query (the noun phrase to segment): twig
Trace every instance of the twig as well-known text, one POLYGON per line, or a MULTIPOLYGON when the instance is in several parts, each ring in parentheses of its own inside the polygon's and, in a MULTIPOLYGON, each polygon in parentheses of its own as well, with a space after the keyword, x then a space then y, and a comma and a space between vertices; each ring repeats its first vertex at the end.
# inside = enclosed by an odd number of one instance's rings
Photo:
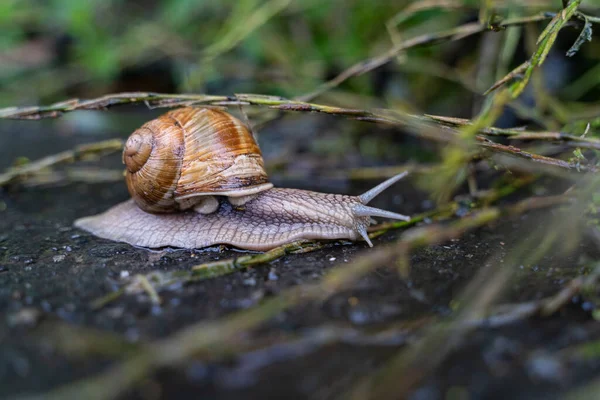
POLYGON ((544 30, 539 36, 537 40, 537 47, 534 53, 528 61, 518 66, 512 71, 491 86, 486 93, 495 90, 507 83, 511 82, 508 88, 512 98, 517 98, 523 91, 528 83, 535 68, 542 65, 550 51, 557 37, 560 30, 568 24, 576 12, 582 0, 571 0, 567 6, 559 13, 557 13, 547 25, 544 30))
POLYGON ((580 276, 570 281, 560 292, 544 301, 540 308, 540 314, 543 316, 548 316, 554 314, 560 308, 572 300, 572 298, 586 288, 594 288, 600 278, 600 265, 596 265, 587 276, 580 276))
MULTIPOLYGON (((600 150, 600 139, 589 137, 583 137, 561 132, 545 132, 529 131, 524 129, 514 128, 507 128, 487 127, 479 130, 480 133, 490 136, 496 136, 505 137, 511 140, 537 140, 554 141, 563 143, 578 147, 600 150)), ((463 126, 472 124, 471 120, 467 119, 441 116, 425 114, 424 117, 453 126, 463 126)))
MULTIPOLYGON (((132 92, 106 95, 97 99, 87 100, 72 99, 47 106, 29 107, 12 107, 0 109, 0 118, 27 119, 36 119, 60 116, 64 112, 79 110, 94 110, 105 109, 111 106, 144 102, 150 107, 169 107, 187 104, 211 104, 220 105, 240 102, 239 96, 183 95, 176 95, 145 92, 132 92)), ((349 68, 330 81, 324 84, 314 92, 297 98, 302 103, 310 100, 322 93, 340 84, 351 77, 363 74, 385 64, 393 59, 400 53, 409 48, 424 45, 459 39, 488 30, 497 30, 512 26, 518 26, 533 22, 543 21, 552 18, 547 14, 540 14, 527 17, 506 20, 492 26, 475 23, 466 24, 446 31, 433 34, 425 34, 399 44, 380 56, 365 60, 349 68)), ((260 96, 247 94, 250 104, 259 104, 255 100, 260 96)), ((276 97, 269 97, 273 100, 283 100, 276 97)))
POLYGON ((95 183, 112 182, 123 182, 123 169, 87 168, 83 166, 77 166, 59 171, 53 170, 41 170, 20 179, 24 186, 30 187, 43 186, 55 186, 75 182, 79 182, 91 184, 95 183))
POLYGON ((461 127, 458 134, 458 139, 453 141, 450 145, 441 150, 443 159, 435 173, 431 175, 427 183, 437 202, 447 202, 455 191, 464 181, 467 175, 467 165, 471 161, 476 143, 475 138, 477 138, 479 130, 489 126, 493 125, 497 118, 502 114, 504 106, 510 99, 508 92, 504 90, 491 97, 489 102, 485 103, 480 112, 470 125, 466 125, 461 127))
POLYGON ((238 270, 262 264, 268 263, 290 254, 304 253, 314 251, 322 248, 326 246, 325 242, 303 241, 298 241, 277 247, 264 253, 251 255, 208 263, 200 264, 192 267, 191 272, 190 279, 195 280, 202 280, 216 277, 232 273, 238 270))
POLYGON ((432 174, 429 184, 432 192, 438 201, 447 201, 458 186, 463 183, 466 175, 466 165, 469 161, 470 148, 479 130, 492 126, 501 115, 506 104, 520 96, 529 81, 535 67, 542 65, 557 37, 559 32, 569 22, 582 0, 572 0, 562 12, 554 16, 538 39, 538 46, 529 63, 517 67, 517 73, 511 73, 508 82, 513 76, 523 71, 523 78, 512 82, 507 88, 503 88, 485 102, 482 109, 472 123, 461 128, 459 136, 462 142, 456 140, 451 146, 447 146, 443 151, 443 162, 436 174, 432 174))
POLYGON ((119 93, 106 95, 98 98, 85 100, 74 99, 45 106, 31 107, 13 107, 0 109, 0 118, 11 119, 29 119, 56 118, 67 112, 82 110, 104 110, 112 106, 130 104, 144 104, 151 108, 174 107, 186 105, 212 105, 216 106, 246 104, 268 106, 272 108, 288 111, 311 112, 318 112, 349 117, 367 121, 392 123, 397 122, 397 117, 401 114, 384 111, 380 113, 357 109, 352 109, 290 100, 280 97, 255 94, 238 94, 231 96, 215 96, 199 94, 164 94, 148 92, 133 92, 129 93, 119 93))
POLYGON ((507 154, 548 166, 557 167, 567 170, 576 171, 586 171, 597 172, 597 167, 590 165, 583 165, 569 162, 554 158, 544 156, 528 152, 525 151, 513 146, 508 146, 488 141, 482 138, 478 137, 479 145, 485 149, 495 152, 507 154))
MULTIPOLYGON (((567 134, 547 132, 520 132, 516 130, 493 128, 484 125, 472 126, 470 120, 429 115, 421 116, 409 114, 401 114, 387 110, 370 111, 293 101, 276 97, 247 94, 231 96, 183 95, 148 93, 141 92, 110 95, 88 100, 72 100, 41 107, 13 108, 0 110, 0 118, 17 118, 34 119, 58 116, 62 113, 78 110, 103 109, 111 105, 131 103, 144 103, 159 107, 179 106, 185 104, 248 104, 261 105, 288 111, 307 112, 318 112, 370 122, 382 123, 395 126, 408 126, 414 128, 412 133, 425 138, 448 142, 457 140, 458 133, 453 126, 467 126, 475 132, 480 132, 490 135, 509 136, 514 139, 542 139, 547 140, 554 139, 591 148, 600 148, 600 140, 592 138, 580 138, 567 134), (442 124, 442 132, 439 126, 433 126, 429 123, 442 124)), ((22 167, 12 168, 0 176, 0 187, 4 186, 43 170, 48 167, 81 159, 89 155, 113 152, 121 149, 122 141, 116 139, 83 146, 41 159, 22 167)), ((596 167, 584 167, 564 162, 545 157, 547 163, 579 171, 596 171, 596 167)), ((509 149, 487 142, 479 145, 501 151, 518 153, 513 146, 509 149)), ((525 152, 520 152, 523 157, 539 162, 541 156, 525 152)))
POLYGON ((123 145, 122 141, 117 139, 110 140, 78 146, 74 149, 62 152, 54 155, 48 156, 25 165, 8 169, 8 170, 0 175, 0 187, 16 182, 26 177, 56 165, 75 162, 90 157, 99 156, 116 152, 121 150, 123 145))
POLYGON ((496 82, 488 89, 482 94, 487 95, 501 86, 511 81, 518 79, 522 79, 523 74, 527 69, 531 65, 529 60, 517 67, 510 72, 502 78, 496 82))
POLYGON ((13 119, 30 119, 53 118, 58 117, 64 113, 79 110, 104 110, 110 106, 126 104, 145 104, 149 107, 175 107, 189 105, 222 106, 227 105, 257 105, 285 111, 306 112, 316 112, 339 116, 362 121, 385 124, 395 126, 406 126, 415 128, 413 133, 421 137, 446 142, 452 139, 452 133, 449 129, 441 135, 436 126, 431 125, 429 121, 418 116, 391 110, 382 109, 374 111, 346 108, 291 100, 279 97, 254 94, 237 94, 233 96, 185 95, 164 94, 145 92, 133 92, 131 93, 120 93, 103 96, 95 99, 83 100, 75 99, 46 106, 19 108, 15 107, 0 109, 0 118, 13 119))
POLYGON ((31 119, 35 120, 45 118, 56 118, 67 112, 78 110, 104 110, 110 107, 117 105, 144 103, 149 107, 169 107, 181 105, 187 102, 193 102, 197 104, 211 104, 215 102, 232 101, 236 101, 236 99, 225 96, 191 95, 181 94, 177 95, 153 93, 149 92, 131 92, 129 93, 123 93, 109 94, 98 98, 86 100, 73 99, 44 106, 20 107, 11 107, 0 109, 0 118, 9 119, 31 119))
POLYGON ((162 303, 162 301, 160 297, 156 291, 154 286, 151 283, 149 279, 146 275, 140 274, 134 275, 133 281, 130 285, 129 288, 136 286, 140 287, 140 290, 147 294, 153 304, 158 305, 162 303))

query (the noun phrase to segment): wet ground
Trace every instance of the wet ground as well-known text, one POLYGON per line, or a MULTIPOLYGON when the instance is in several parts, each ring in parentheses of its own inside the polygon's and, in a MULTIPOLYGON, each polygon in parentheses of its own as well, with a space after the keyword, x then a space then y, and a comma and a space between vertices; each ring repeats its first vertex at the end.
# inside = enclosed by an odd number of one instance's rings
MULTIPOLYGON (((92 301, 119 288, 127 276, 154 271, 186 270, 199 263, 241 255, 230 249, 150 251, 95 238, 71 226, 76 218, 96 213, 127 198, 123 183, 75 184, 60 186, 0 191, 0 398, 42 392, 104 370, 127 352, 107 349, 82 352, 67 349, 55 332, 56 327, 89 328, 116 334, 132 346, 170 335, 194 322, 212 320, 252 306, 288 287, 318 281, 327 271, 371 250, 364 244, 335 245, 307 254, 287 256, 267 265, 161 292, 162 306, 154 306, 145 295, 127 295, 97 311, 90 306, 92 301)), ((412 274, 409 282, 401 280, 393 269, 382 268, 357 282, 352 289, 335 294, 322 303, 311 302, 279 315, 251 337, 258 344, 291 334, 298 340, 288 345, 264 347, 216 361, 194 360, 177 368, 160 371, 127 396, 143 398, 201 398, 230 399, 295 398, 328 399, 337 397, 359 378, 379 367, 405 344, 405 337, 372 337, 369 331, 430 315, 448 315, 457 296, 478 270, 493 258, 501 261, 516 243, 527 242, 527 232, 549 217, 551 210, 528 213, 467 234, 463 238, 417 251, 412 256, 412 274), (333 327, 353 333, 342 340, 318 341, 319 331, 333 327)), ((476 329, 412 395, 411 399, 557 398, 600 372, 599 358, 575 359, 565 356, 564 349, 600 338, 600 326, 592 317, 592 305, 583 297, 577 297, 553 317, 528 319, 501 327, 476 329)), ((593 247, 582 243, 572 255, 550 254, 534 265, 523 265, 501 301, 514 303, 534 300, 556 293, 571 279, 582 273, 586 261, 597 256, 593 247)), ((6 167, 17 156, 24 155, 34 158, 70 148, 76 143, 122 136, 120 131, 81 138, 56 123, 19 122, 3 124, 0 137, 0 167, 6 167)), ((377 206, 408 213, 423 211, 432 205, 406 181, 378 199, 377 206)), ((331 191, 358 194, 376 182, 353 185, 338 182, 331 191)), ((391 232, 374 241, 375 245, 394 240, 400 232, 391 232)), ((322 190, 326 183, 316 184, 308 180, 298 183, 301 187, 322 190)), ((119 169, 118 157, 108 157, 99 164, 119 169)))

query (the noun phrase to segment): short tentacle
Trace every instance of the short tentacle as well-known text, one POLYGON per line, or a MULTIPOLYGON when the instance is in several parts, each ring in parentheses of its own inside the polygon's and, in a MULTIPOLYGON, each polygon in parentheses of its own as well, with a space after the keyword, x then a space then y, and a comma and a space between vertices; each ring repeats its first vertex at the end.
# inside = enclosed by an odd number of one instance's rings
POLYGON ((368 243, 369 247, 373 247, 373 244, 370 239, 367 232, 366 226, 362 225, 358 225, 356 229, 357 231, 366 242, 368 243))

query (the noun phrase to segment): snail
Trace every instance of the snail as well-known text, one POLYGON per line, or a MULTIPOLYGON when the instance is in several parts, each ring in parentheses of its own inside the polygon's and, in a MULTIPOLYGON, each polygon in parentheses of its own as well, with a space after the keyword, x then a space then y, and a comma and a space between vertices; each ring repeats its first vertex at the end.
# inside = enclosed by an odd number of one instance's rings
POLYGON ((77 219, 74 225, 99 237, 147 248, 171 247, 190 248, 201 248, 219 244, 231 245, 242 249, 264 251, 280 245, 302 239, 348 239, 354 241, 362 239, 373 247, 366 231, 374 216, 409 221, 408 216, 367 206, 374 197, 405 176, 407 171, 392 177, 359 196, 332 194, 289 188, 275 188, 268 180, 259 148, 250 130, 236 118, 222 110, 212 108, 184 107, 169 112, 145 124, 130 136, 123 151, 123 161, 126 166, 125 178, 131 198, 98 215, 77 219))

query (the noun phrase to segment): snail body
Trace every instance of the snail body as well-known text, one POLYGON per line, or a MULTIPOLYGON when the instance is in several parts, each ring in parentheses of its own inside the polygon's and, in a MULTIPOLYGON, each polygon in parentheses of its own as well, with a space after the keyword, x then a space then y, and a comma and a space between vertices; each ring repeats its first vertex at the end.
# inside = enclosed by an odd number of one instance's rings
POLYGON ((213 109, 188 107, 172 111, 146 124, 132 134, 124 149, 123 160, 127 167, 126 180, 132 199, 119 204, 100 214, 75 220, 75 226, 99 237, 143 247, 153 248, 166 247, 201 248, 218 244, 225 244, 244 249, 262 251, 300 239, 335 239, 364 240, 372 246, 366 230, 374 217, 410 220, 407 216, 366 206, 374 197, 405 176, 406 172, 396 175, 360 196, 322 193, 296 189, 274 188, 268 181, 260 151, 249 130, 227 113, 213 109), (196 182, 194 176, 204 178, 203 182, 196 182))

